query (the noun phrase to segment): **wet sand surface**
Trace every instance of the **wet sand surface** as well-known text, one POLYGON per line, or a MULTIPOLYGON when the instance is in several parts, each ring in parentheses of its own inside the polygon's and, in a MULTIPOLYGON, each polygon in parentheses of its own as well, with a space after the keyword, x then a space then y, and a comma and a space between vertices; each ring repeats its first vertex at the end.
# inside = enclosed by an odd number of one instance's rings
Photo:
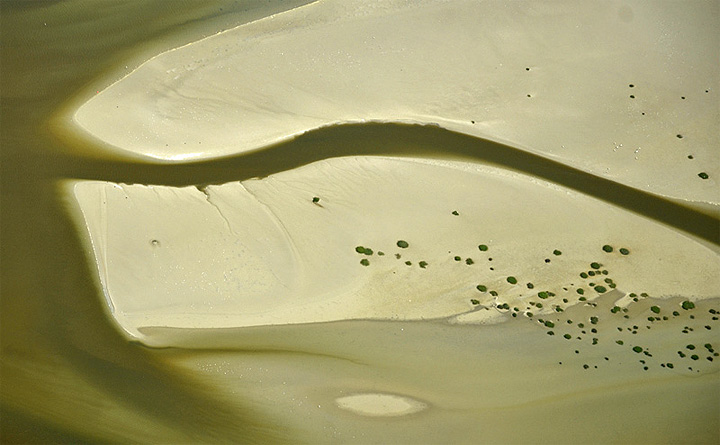
POLYGON ((638 301, 617 301, 622 295, 613 290, 585 304, 567 305, 562 312, 528 316, 541 303, 554 306, 535 292, 532 308, 491 308, 506 322, 490 325, 458 325, 443 321, 356 320, 281 326, 217 329, 143 328, 161 350, 129 341, 109 313, 82 233, 72 219, 70 198, 63 190, 63 180, 76 179, 178 187, 224 183, 281 172, 338 154, 351 155, 397 155, 485 162, 539 176, 653 220, 717 255, 718 221, 714 216, 484 141, 437 128, 374 124, 329 128, 253 155, 185 165, 153 165, 100 155, 92 141, 78 140, 58 117, 59 110, 74 106, 95 87, 101 88, 152 55, 204 36, 207 29, 222 29, 277 12, 294 5, 217 3, 116 3, 108 9, 84 2, 31 4, 22 2, 2 4, 2 114, 0 244, 2 251, 0 315, 1 373, 0 425, 3 442, 356 442, 361 443, 534 442, 668 442, 713 443, 719 440, 718 320, 719 302, 710 294, 641 296, 631 281, 617 283, 625 292, 638 292, 638 301))

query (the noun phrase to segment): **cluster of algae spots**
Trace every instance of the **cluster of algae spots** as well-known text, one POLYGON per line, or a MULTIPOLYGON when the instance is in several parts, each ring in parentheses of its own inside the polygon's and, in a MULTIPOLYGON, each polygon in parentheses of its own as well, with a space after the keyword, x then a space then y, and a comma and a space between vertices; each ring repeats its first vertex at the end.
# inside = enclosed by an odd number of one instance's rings
MULTIPOLYGON (((631 89, 633 89, 631 94, 628 95, 631 100, 636 99, 635 91, 634 89, 636 85, 631 83, 627 86, 631 89)), ((696 175, 700 178, 704 180, 709 179, 709 175, 705 172, 701 172, 696 175)), ((685 135, 681 133, 677 133, 675 136, 676 139, 681 140, 685 139, 685 135)), ((679 97, 680 101, 685 101, 688 97, 684 95, 679 97)), ((692 160, 695 158, 692 154, 687 155, 687 159, 692 160)), ((705 89, 704 94, 710 93, 710 89, 705 89)), ((647 114, 644 111, 640 113, 644 116, 647 114)), ((619 145, 622 146, 622 144, 619 145)))
MULTIPOLYGON (((537 320, 550 336, 556 336, 555 327, 563 326, 562 338, 569 342, 576 356, 586 355, 591 359, 581 365, 583 369, 598 368, 603 363, 620 365, 628 363, 638 363, 643 371, 648 371, 652 367, 695 373, 706 371, 718 355, 710 341, 702 334, 695 333, 694 338, 703 338, 704 342, 702 353, 688 353, 696 349, 694 343, 685 344, 683 336, 693 333, 700 323, 709 323, 705 320, 698 320, 708 313, 713 321, 717 322, 718 309, 710 308, 705 312, 696 312, 694 303, 687 300, 680 302, 676 299, 664 300, 660 303, 651 305, 649 296, 643 299, 642 303, 634 307, 631 305, 624 308, 614 305, 611 299, 601 298, 585 308, 596 314, 588 317, 587 311, 576 311, 565 316, 537 320), (649 334, 653 328, 664 329, 652 323, 666 322, 673 326, 689 321, 679 333, 665 329, 665 335, 661 335, 657 338, 665 338, 664 344, 649 334), (616 351, 592 362, 596 356, 590 348, 604 344, 614 344, 616 351), (668 313, 668 315, 648 317, 649 323, 638 322, 637 319, 648 312, 652 314, 668 313), (673 344, 676 348, 680 361, 673 355, 673 344), (632 321, 628 313, 633 313, 632 321)), ((705 324, 705 330, 710 331, 712 326, 705 324)))
MULTIPOLYGON (((356 253, 368 256, 372 256, 375 252, 370 248, 362 246, 356 246, 355 249, 356 253)), ((396 244, 398 248, 405 249, 409 247, 409 242, 402 240, 398 240, 396 244)), ((360 260, 360 264, 364 266, 369 266, 370 264, 369 259, 365 258, 360 260)), ((417 264, 423 269, 427 267, 428 263, 425 261, 421 261, 417 264)), ((377 254, 379 256, 385 256, 385 251, 378 251, 377 254)), ((402 258, 401 254, 397 253, 395 255, 396 260, 402 258)), ((405 264, 409 266, 412 265, 412 261, 405 261, 405 264)))
MULTIPOLYGON (((356 253, 368 256, 372 256, 374 253, 373 249, 359 245, 355 247, 356 253)), ((410 246, 408 242, 404 240, 398 240, 395 245, 401 249, 406 249, 410 246)), ((425 260, 421 260, 417 264, 420 268, 425 269, 428 267, 429 263, 425 260)), ((360 264, 364 266, 370 266, 370 261, 366 258, 360 259, 360 264)), ((464 259, 464 263, 469 266, 475 263, 472 258, 469 257, 464 259)), ((454 261, 459 262, 463 261, 463 258, 459 256, 454 256, 454 261)), ((403 257, 399 252, 395 253, 395 257, 398 261, 403 257)), ((487 251, 487 245, 480 245, 479 248, 482 251, 487 251)), ((412 261, 407 260, 403 263, 408 266, 412 266, 413 265, 412 261)), ((378 256, 383 256, 385 255, 384 251, 377 251, 378 256)), ((452 214, 458 214, 455 210, 452 214)))
MULTIPOLYGON (((673 370, 680 364, 671 360, 668 356, 661 359, 655 358, 650 346, 641 344, 644 340, 652 343, 652 338, 647 334, 654 328, 663 329, 662 323, 666 323, 670 326, 676 326, 671 341, 682 343, 682 335, 709 335, 713 328, 712 324, 718 322, 720 312, 715 308, 711 307, 704 311, 697 312, 695 302, 675 298, 668 300, 655 300, 647 293, 636 294, 632 292, 625 295, 628 302, 624 307, 616 305, 617 295, 596 298, 590 303, 583 295, 578 299, 584 303, 583 318, 579 320, 572 317, 581 311, 563 314, 557 310, 553 319, 538 318, 537 322, 546 329, 549 336, 556 336, 555 326, 565 326, 565 331, 561 337, 567 341, 575 341, 590 347, 612 340, 616 346, 621 348, 618 353, 620 361, 628 361, 628 355, 640 354, 641 358, 637 361, 645 372, 652 366, 673 370), (637 320, 646 314, 646 321, 643 326, 638 326, 637 320), (681 320, 690 321, 681 328, 677 322, 681 320), (699 334, 696 330, 703 329, 703 333, 699 334), (635 337, 628 340, 628 335, 635 337), (588 311, 594 315, 587 316, 588 311), (616 330, 610 329, 613 324, 616 330)), ((705 342, 705 356, 698 354, 688 354, 681 350, 676 351, 678 356, 691 362, 686 364, 687 372, 701 372, 703 367, 696 362, 704 359, 706 364, 714 361, 718 355, 711 342, 705 342)), ((600 276, 609 287, 615 288, 615 284, 600 262, 592 262, 588 271, 580 272, 580 277, 588 281, 600 276)), ((606 288, 589 282, 598 294, 606 293, 606 288)), ((606 245, 601 248, 606 253, 613 253, 613 246, 606 245)), ((542 299, 551 298, 553 294, 540 292, 538 296, 542 299)), ((619 252, 625 256, 630 253, 628 249, 622 247, 619 252)), ((602 361, 606 363, 613 361, 609 356, 605 356, 602 361)), ((586 370, 591 368, 591 364, 583 363, 582 368, 586 370)), ((685 349, 695 349, 694 344, 688 344, 685 349)), ((584 295, 583 289, 578 287, 577 294, 584 295)), ((662 352, 667 351, 667 347, 657 347, 662 352)), ((581 353, 580 348, 574 350, 575 355, 581 353)), ((593 368, 597 369, 600 364, 593 364, 593 368)))
MULTIPOLYGON (((697 337, 710 334, 720 315, 720 311, 713 307, 698 311, 695 302, 675 299, 664 300, 654 299, 647 293, 626 293, 622 299, 618 293, 610 293, 618 287, 608 270, 601 261, 593 261, 577 274, 582 281, 561 287, 564 291, 561 296, 548 289, 535 290, 535 285, 529 280, 522 287, 519 278, 510 274, 503 278, 514 289, 528 288, 533 294, 529 296, 521 296, 523 303, 513 305, 499 300, 501 294, 486 283, 475 284, 471 291, 494 297, 493 307, 497 311, 521 322, 537 323, 547 335, 572 345, 573 357, 582 357, 586 349, 609 344, 618 351, 594 361, 590 359, 580 365, 583 370, 597 369, 603 365, 637 363, 644 372, 654 367, 679 372, 695 373, 707 370, 718 355, 709 338, 703 338, 704 349, 700 350, 692 343, 686 343, 681 336, 692 336, 697 337), (666 352, 668 347, 655 345, 649 333, 654 329, 664 329, 663 324, 676 324, 681 320, 682 328, 678 326, 672 337, 678 344, 676 357, 666 357, 654 350, 666 352), (623 307, 616 304, 620 299, 627 300, 623 307), (575 295, 569 291, 575 287, 575 295)), ((617 248, 605 243, 599 250, 599 255, 615 255, 619 258, 627 257, 632 252, 626 247, 617 248)), ((487 298, 469 297, 469 302, 473 310, 491 310, 481 303, 487 298)), ((357 245, 356 253, 368 256, 373 256, 373 249, 357 245)), ((406 240, 398 240, 395 245, 401 249, 408 249, 410 245, 406 240)), ((478 244, 477 249, 481 252, 490 252, 488 244, 478 244)), ((424 269, 429 265, 426 261, 419 261, 419 266, 424 269)), ((562 256, 562 250, 554 249, 552 255, 562 256)), ((454 256, 455 263, 461 263, 462 257, 454 256)), ((465 263, 470 266, 475 263, 469 257, 465 263)), ((367 258, 363 258, 360 264, 369 265, 367 258)))

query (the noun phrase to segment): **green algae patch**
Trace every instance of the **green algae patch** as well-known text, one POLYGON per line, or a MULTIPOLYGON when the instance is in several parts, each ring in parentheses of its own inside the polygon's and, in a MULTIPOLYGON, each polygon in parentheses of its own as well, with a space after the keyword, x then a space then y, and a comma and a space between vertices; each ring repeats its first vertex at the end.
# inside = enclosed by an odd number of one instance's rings
POLYGON ((400 240, 396 243, 399 248, 405 248, 409 247, 409 244, 407 242, 403 240, 400 240))

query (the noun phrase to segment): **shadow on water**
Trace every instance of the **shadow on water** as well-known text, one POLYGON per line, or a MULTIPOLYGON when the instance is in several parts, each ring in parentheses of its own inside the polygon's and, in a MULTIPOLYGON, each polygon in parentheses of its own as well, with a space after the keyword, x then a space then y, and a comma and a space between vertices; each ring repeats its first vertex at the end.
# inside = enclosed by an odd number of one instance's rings
POLYGON ((394 123, 339 124, 314 130, 288 141, 277 144, 260 151, 225 159, 182 165, 165 165, 135 164, 130 168, 93 160, 83 168, 74 170, 78 178, 107 180, 115 182, 181 186, 215 184, 266 176, 328 158, 358 155, 408 156, 445 159, 457 159, 494 165, 537 177, 574 190, 652 219, 716 244, 720 244, 720 219, 663 198, 512 147, 429 125, 413 125, 394 123), (103 171, 103 175, 96 175, 96 171, 103 171))

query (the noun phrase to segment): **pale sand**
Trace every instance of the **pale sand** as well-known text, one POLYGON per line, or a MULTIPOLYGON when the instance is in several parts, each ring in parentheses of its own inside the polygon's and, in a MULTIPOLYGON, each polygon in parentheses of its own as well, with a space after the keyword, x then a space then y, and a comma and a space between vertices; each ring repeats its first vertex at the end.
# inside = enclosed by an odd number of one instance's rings
POLYGON ((364 416, 380 416, 387 417, 409 415, 423 410, 427 408, 426 404, 411 398, 401 396, 392 394, 372 393, 361 393, 340 397, 335 400, 338 407, 364 416))
POLYGON ((142 338, 137 329, 149 326, 214 328, 361 319, 395 319, 410 320, 453 317, 456 322, 490 322, 506 311, 504 303, 540 314, 555 311, 549 301, 539 311, 527 305, 543 290, 557 294, 554 302, 566 307, 578 302, 580 287, 590 301, 599 294, 588 283, 601 284, 610 292, 609 279, 623 291, 663 298, 678 295, 694 300, 720 296, 718 247, 702 244, 656 222, 563 187, 501 168, 463 162, 375 157, 347 157, 326 160, 266 177, 204 188, 123 185, 94 181, 70 182, 70 191, 81 209, 83 230, 88 234, 101 285, 116 321, 132 336, 142 338), (596 278, 582 279, 578 274, 591 270, 591 262, 603 263, 596 278), (356 252, 358 245, 373 250, 372 256, 356 252), (615 247, 611 254, 601 250, 606 243, 615 247), (410 244, 408 248, 397 247, 400 239, 410 244), (623 256, 618 249, 627 248, 631 254, 623 256))
POLYGON ((590 2, 557 3, 477 1, 390 3, 324 0, 278 14, 158 55, 84 104, 73 117, 80 127, 123 153, 161 162, 187 161, 230 156, 260 148, 314 128, 340 122, 393 121, 436 123, 449 129, 510 144, 636 188, 700 205, 710 203, 716 213, 720 195, 720 139, 717 88, 720 82, 716 53, 720 16, 715 2, 683 2, 610 4, 590 2), (710 174, 706 181, 698 177, 700 171, 710 174))

